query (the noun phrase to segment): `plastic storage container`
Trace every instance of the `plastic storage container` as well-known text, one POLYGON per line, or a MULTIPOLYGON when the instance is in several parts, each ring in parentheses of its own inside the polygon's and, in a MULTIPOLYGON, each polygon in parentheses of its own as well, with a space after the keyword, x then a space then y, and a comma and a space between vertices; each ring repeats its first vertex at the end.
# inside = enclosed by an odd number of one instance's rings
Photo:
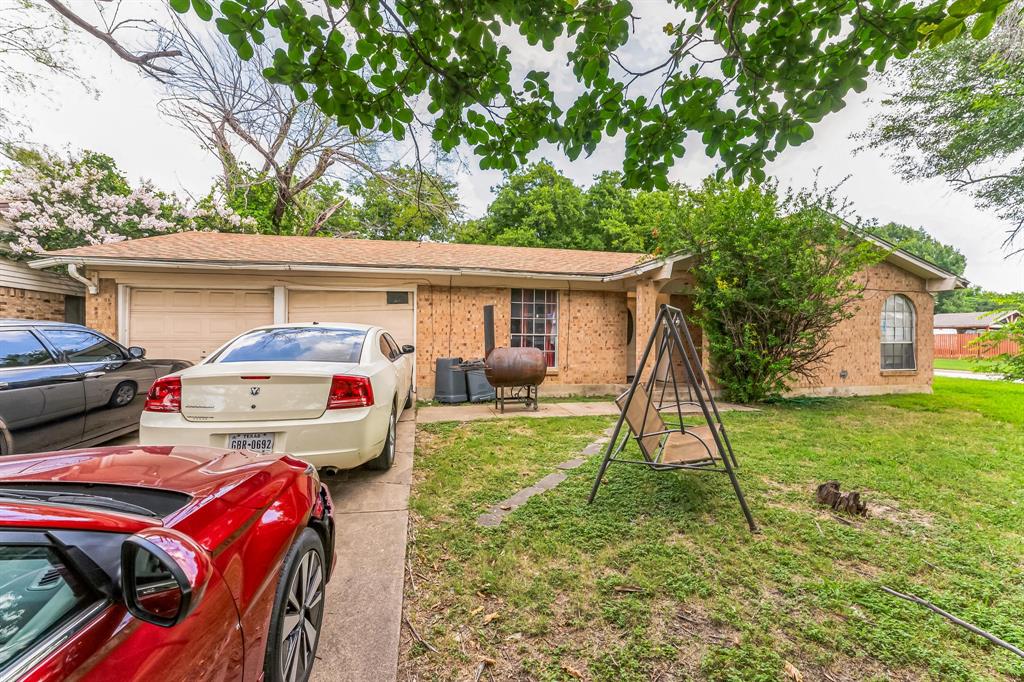
POLYGON ((434 400, 441 403, 461 403, 468 401, 466 375, 458 366, 462 362, 462 358, 437 358, 436 365, 434 400))
POLYGON ((481 403, 494 401, 496 397, 496 392, 494 387, 490 385, 485 375, 484 368, 473 368, 464 370, 466 381, 469 401, 473 403, 481 403))

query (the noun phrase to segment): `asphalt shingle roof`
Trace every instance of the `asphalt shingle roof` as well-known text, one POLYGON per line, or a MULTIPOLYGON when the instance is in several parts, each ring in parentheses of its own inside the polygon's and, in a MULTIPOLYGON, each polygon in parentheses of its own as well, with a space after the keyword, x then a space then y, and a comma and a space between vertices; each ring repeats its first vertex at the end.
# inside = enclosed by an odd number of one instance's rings
POLYGON ((986 328, 993 324, 997 324, 999 319, 1006 314, 1002 312, 987 311, 983 312, 939 313, 934 315, 933 328, 986 328))
POLYGON ((482 269, 521 273, 545 273, 561 275, 608 275, 624 271, 652 258, 645 254, 466 244, 326 238, 206 232, 183 232, 159 236, 50 252, 46 256, 78 256, 87 258, 201 262, 240 262, 399 268, 482 269))

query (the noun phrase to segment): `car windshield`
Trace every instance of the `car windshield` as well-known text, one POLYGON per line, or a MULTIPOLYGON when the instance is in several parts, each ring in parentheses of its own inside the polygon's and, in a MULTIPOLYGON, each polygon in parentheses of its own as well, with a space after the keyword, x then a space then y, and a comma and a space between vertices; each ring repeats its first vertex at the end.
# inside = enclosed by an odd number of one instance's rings
POLYGON ((32 646, 83 606, 89 599, 89 591, 65 562, 50 548, 39 546, 24 546, 1 544, 0 549, 0 659, 0 668, 5 667, 20 654, 32 646))
POLYGON ((246 334, 233 341, 213 358, 211 362, 294 361, 353 363, 358 362, 366 334, 365 330, 338 328, 276 328, 257 330, 246 334))

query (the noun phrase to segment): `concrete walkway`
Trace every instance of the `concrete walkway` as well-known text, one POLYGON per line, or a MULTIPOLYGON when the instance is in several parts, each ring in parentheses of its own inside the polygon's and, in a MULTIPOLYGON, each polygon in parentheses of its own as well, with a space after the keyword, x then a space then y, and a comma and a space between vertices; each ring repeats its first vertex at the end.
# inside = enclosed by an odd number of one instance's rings
POLYGON ((998 381, 1003 380, 1001 375, 996 374, 958 370, 936 369, 934 372, 935 376, 988 381, 998 381))
POLYGON ((310 679, 315 681, 348 682, 396 680, 401 627, 409 496, 412 472, 415 435, 415 410, 407 410, 398 423, 395 464, 390 471, 380 472, 358 469, 323 479, 330 489, 335 506, 337 564, 326 591, 326 608, 316 662, 310 679))
MULTIPOLYGON (((612 402, 597 401, 599 402, 576 402, 540 403, 538 411, 529 410, 520 405, 508 405, 504 414, 497 410, 492 403, 478 404, 443 405, 418 408, 417 416, 418 424, 448 421, 469 421, 521 417, 540 418, 594 416, 615 416, 619 414, 618 407, 612 402)), ((718 402, 719 411, 756 411, 754 408, 718 402)), ((684 414, 700 413, 698 407, 688 405, 683 408, 684 414)))

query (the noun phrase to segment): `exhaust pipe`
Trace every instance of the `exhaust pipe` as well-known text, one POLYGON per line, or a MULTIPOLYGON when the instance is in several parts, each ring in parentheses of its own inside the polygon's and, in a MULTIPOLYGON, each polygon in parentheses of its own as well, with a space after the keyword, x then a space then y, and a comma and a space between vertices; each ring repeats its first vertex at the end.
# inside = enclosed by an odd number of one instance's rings
POLYGON ((483 307, 484 327, 484 358, 486 359, 495 348, 494 312, 494 305, 486 305, 483 307))

